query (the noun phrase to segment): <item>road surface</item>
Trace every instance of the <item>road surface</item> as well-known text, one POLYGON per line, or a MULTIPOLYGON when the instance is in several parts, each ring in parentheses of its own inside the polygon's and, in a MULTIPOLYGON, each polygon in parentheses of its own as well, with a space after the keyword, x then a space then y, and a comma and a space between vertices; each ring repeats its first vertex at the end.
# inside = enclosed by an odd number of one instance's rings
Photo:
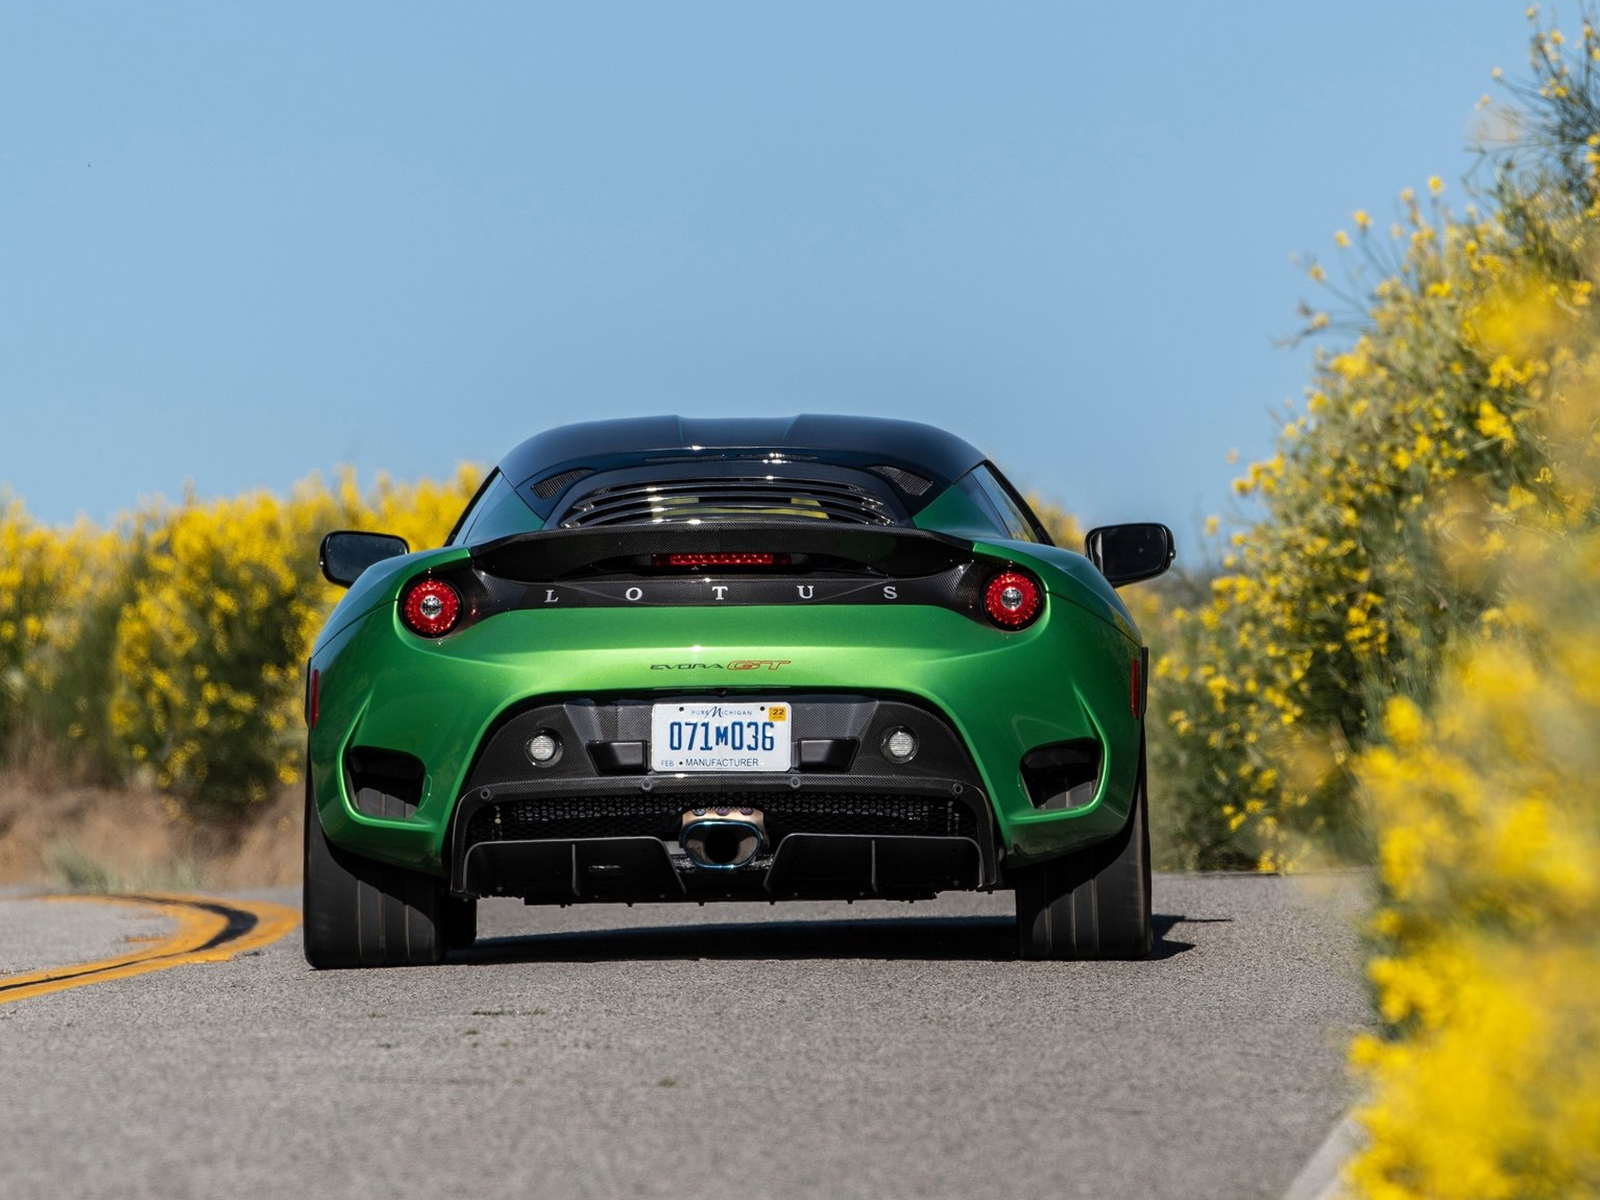
MULTIPOLYGON (((1014 959, 1010 896, 955 896, 913 906, 889 904, 528 909, 514 902, 484 903, 479 945, 436 969, 312 973, 303 963, 297 929, 224 961, 195 961, 0 1003, 0 1195, 8 1197, 562 1197, 1092 1197, 1279 1198, 1352 1099, 1341 1047, 1367 1016, 1359 975, 1359 877, 1157 876, 1157 952, 1145 963, 1049 964, 1014 959)), ((163 946, 187 918, 137 905, 43 900, 0 898, 0 972, 37 972, 163 946)), ((292 892, 238 897, 295 905, 292 892)))

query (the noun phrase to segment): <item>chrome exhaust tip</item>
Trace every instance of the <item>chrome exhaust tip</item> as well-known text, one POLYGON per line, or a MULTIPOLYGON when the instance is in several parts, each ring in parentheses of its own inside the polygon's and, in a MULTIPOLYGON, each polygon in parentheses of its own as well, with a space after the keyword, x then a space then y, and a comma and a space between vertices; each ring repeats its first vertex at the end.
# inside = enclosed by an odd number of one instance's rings
POLYGON ((745 866, 764 851, 767 842, 763 814, 758 810, 743 808, 698 808, 682 813, 680 844, 690 859, 697 867, 714 870, 732 870, 745 866))

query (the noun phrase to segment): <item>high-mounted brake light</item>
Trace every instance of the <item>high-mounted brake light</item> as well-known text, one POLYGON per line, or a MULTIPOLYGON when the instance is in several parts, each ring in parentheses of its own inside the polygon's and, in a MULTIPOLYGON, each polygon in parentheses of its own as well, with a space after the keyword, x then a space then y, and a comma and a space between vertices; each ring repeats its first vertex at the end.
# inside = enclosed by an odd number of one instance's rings
POLYGON ((985 611, 993 623, 1006 630, 1021 630, 1034 622, 1042 608, 1042 590, 1034 577, 1016 569, 1008 569, 997 574, 984 586, 983 599, 985 611))
POLYGON ((689 568, 715 566, 747 567, 752 566, 788 566, 790 561, 789 555, 763 552, 742 553, 679 553, 659 554, 652 556, 652 567, 657 568, 689 568))
POLYGON ((406 627, 420 636, 432 638, 441 637, 456 627, 461 614, 461 598, 455 589, 445 582, 435 579, 422 579, 411 584, 402 594, 400 604, 401 618, 406 627))

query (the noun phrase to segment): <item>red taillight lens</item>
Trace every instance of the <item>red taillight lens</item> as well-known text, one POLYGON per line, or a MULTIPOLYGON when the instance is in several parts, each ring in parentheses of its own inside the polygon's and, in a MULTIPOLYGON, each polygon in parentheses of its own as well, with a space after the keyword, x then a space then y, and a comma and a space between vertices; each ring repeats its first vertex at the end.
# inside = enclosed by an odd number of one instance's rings
POLYGON ((434 638, 448 634, 457 624, 461 614, 461 598, 455 589, 448 584, 436 579, 424 579, 411 584, 402 595, 400 603, 401 618, 407 628, 420 636, 434 638))
POLYGON ((756 566, 788 566, 790 560, 787 554, 751 552, 747 553, 680 553, 660 554, 652 556, 652 567, 657 568, 688 568, 718 566, 747 567, 756 566))
POLYGON ((1019 570, 1005 570, 991 578, 984 588, 983 601, 986 613, 997 626, 1009 630, 1017 630, 1027 627, 1036 619, 1042 608, 1042 590, 1036 580, 1019 570))

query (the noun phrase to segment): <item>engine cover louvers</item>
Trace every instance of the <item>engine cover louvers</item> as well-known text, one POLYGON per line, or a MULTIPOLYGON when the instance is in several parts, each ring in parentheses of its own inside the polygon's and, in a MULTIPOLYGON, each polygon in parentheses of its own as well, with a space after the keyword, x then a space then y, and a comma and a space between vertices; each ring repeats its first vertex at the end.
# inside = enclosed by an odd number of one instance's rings
POLYGON ((573 501, 560 522, 562 528, 587 528, 606 525, 768 520, 891 526, 898 520, 878 496, 847 483, 792 477, 721 477, 654 483, 621 484, 599 488, 573 501))

